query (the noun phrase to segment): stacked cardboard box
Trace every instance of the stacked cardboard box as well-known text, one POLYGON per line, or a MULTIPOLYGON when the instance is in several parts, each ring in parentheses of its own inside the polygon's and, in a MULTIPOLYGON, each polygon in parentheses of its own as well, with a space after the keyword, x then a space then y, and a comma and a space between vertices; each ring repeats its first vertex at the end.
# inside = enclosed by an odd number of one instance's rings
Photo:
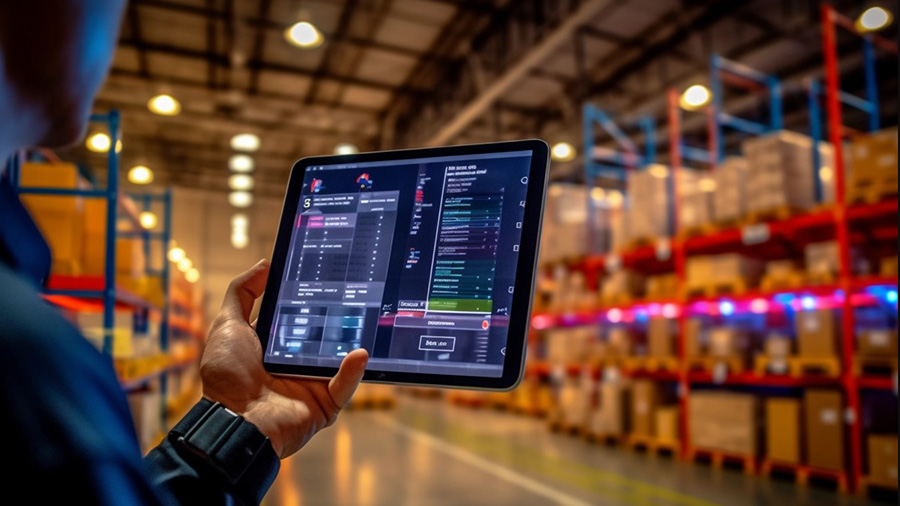
POLYGON ((670 204, 667 188, 668 168, 661 166, 651 166, 644 170, 628 171, 627 181, 629 201, 628 216, 629 235, 633 239, 652 240, 670 236, 669 215, 670 204))
POLYGON ((848 199, 851 203, 859 197, 869 200, 874 200, 883 195, 896 194, 898 190, 898 131, 896 127, 853 138, 849 150, 848 199))
POLYGON ((676 274, 662 274, 648 277, 646 281, 646 297, 651 300, 670 299, 677 297, 678 293, 678 279, 676 274))
POLYGON ((837 471, 843 469, 844 465, 843 429, 842 416, 842 398, 840 393, 836 391, 807 389, 804 398, 806 449, 807 464, 811 467, 837 471))
POLYGON ((801 441, 800 434, 801 412, 799 400, 790 398, 768 398, 766 402, 766 458, 779 463, 800 464, 801 460, 801 441))
POLYGON ((564 427, 573 428, 583 428, 587 426, 594 402, 596 385, 592 379, 588 377, 581 377, 579 378, 568 378, 564 384, 560 392, 560 421, 564 427))
POLYGON ((776 332, 772 332, 766 338, 764 344, 764 352, 768 365, 768 372, 779 374, 783 374, 787 372, 788 368, 788 360, 792 355, 792 340, 786 336, 776 332))
POLYGON ((756 286, 762 274, 764 267, 763 262, 735 253, 729 254, 706 256, 696 256, 688 259, 686 267, 687 287, 688 291, 701 290, 711 285, 729 284, 736 285, 743 283, 745 288, 756 286))
POLYGON ((698 318, 687 318, 685 325, 685 355, 690 358, 704 355, 707 348, 707 335, 703 330, 703 322, 698 318))
POLYGON ((865 358, 881 358, 896 359, 898 352, 898 334, 896 330, 890 329, 871 329, 860 331, 858 339, 858 356, 865 358))
POLYGON ((590 429, 593 434, 605 436, 620 436, 625 434, 629 425, 630 401, 628 393, 628 384, 620 381, 605 381, 600 384, 599 391, 599 402, 598 407, 591 416, 590 429))
POLYGON ((871 483, 885 487, 898 488, 898 438, 896 434, 888 435, 870 434, 868 438, 868 457, 869 467, 868 478, 871 483))
POLYGON ((609 329, 608 336, 608 342, 607 353, 609 357, 618 359, 625 358, 631 355, 632 345, 632 337, 631 332, 628 327, 622 326, 616 326, 609 329))
POLYGON ((757 455, 759 423, 758 400, 754 395, 736 393, 708 391, 692 392, 689 398, 689 426, 691 442, 694 447, 701 449, 712 450, 744 456, 753 456, 757 455))
POLYGON ((656 387, 656 383, 651 380, 635 380, 632 386, 631 423, 631 434, 641 437, 653 437, 654 433, 654 427, 656 423, 655 412, 658 401, 656 387))
POLYGON ((677 325, 677 321, 659 317, 654 317, 649 320, 648 327, 648 355, 657 358, 667 358, 675 356, 674 341, 677 325))
MULTIPOLYGON (((51 249, 53 273, 65 275, 80 275, 82 271, 82 260, 83 228, 82 215, 85 201, 80 197, 35 195, 22 195, 22 201, 35 221, 51 249)), ((77 167, 73 164, 65 163, 23 163, 21 169, 20 182, 22 187, 43 187, 69 189, 87 188, 86 183, 80 178, 77 167)))
POLYGON ((642 296, 645 286, 645 278, 639 274, 627 269, 620 269, 605 277, 601 284, 601 299, 604 303, 613 304, 620 300, 642 296))
POLYGON ((689 170, 681 170, 678 187, 679 205, 679 230, 683 232, 701 229, 712 222, 714 218, 714 194, 716 187, 714 179, 711 175, 689 170))
POLYGON ((839 244, 835 241, 826 241, 828 242, 810 243, 804 248, 805 262, 807 271, 814 279, 823 280, 833 279, 840 270, 839 244))
POLYGON ((743 218, 746 212, 745 195, 745 186, 747 179, 747 162, 745 158, 739 157, 728 157, 723 162, 714 172, 716 187, 713 193, 714 205, 714 218, 716 222, 734 223, 743 218))
POLYGON ((584 186, 555 184, 550 187, 546 201, 540 249, 540 262, 545 264, 583 256, 587 253, 587 192, 584 186))
POLYGON ((806 358, 828 358, 836 356, 836 348, 837 324, 834 312, 828 308, 820 310, 800 311, 796 313, 795 324, 798 341, 799 356, 806 358))
MULTIPOLYGON (((748 166, 745 199, 748 212, 766 212, 784 208, 809 210, 817 204, 815 197, 815 182, 813 178, 813 164, 812 141, 808 136, 788 131, 778 131, 765 135, 747 139, 742 145, 748 166)), ((829 167, 831 171, 819 171, 832 175, 824 179, 818 175, 823 187, 823 203, 833 202, 834 189, 833 164, 833 149, 826 143, 822 143, 819 148, 823 167, 829 167)))
POLYGON ((713 327, 709 333, 709 355, 714 358, 720 358, 724 359, 744 356, 748 347, 748 337, 746 333, 735 327, 713 327))
POLYGON ((657 441, 662 443, 673 444, 677 443, 680 439, 679 434, 679 425, 678 420, 679 414, 677 406, 658 406, 655 411, 655 429, 654 436, 657 441))
POLYGON ((566 366, 586 363, 590 352, 592 342, 596 340, 598 329, 592 326, 581 326, 583 327, 562 328, 545 331, 545 342, 547 361, 552 365, 566 366))

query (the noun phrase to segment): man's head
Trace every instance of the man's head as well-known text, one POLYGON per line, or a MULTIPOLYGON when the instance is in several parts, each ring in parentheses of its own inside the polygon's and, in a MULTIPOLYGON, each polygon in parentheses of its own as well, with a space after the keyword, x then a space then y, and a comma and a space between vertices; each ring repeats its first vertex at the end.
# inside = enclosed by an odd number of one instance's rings
POLYGON ((119 27, 126 0, 1 0, 0 5, 0 111, 6 116, 0 125, 0 149, 16 149, 27 145, 60 146, 78 141, 83 134, 93 100, 105 77, 115 50, 119 27))

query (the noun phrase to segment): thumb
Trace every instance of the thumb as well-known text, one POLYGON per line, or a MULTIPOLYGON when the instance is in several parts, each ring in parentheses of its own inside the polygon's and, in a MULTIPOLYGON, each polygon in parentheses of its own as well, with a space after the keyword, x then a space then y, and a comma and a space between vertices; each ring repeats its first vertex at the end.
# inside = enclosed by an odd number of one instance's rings
POLYGON ((356 349, 351 352, 345 357, 340 366, 338 373, 329 381, 328 390, 335 404, 341 408, 347 404, 358 386, 363 376, 369 358, 368 353, 365 349, 356 349))
POLYGON ((230 320, 239 319, 247 323, 255 300, 261 296, 265 289, 269 270, 269 264, 268 260, 263 259, 249 269, 232 280, 226 291, 221 310, 221 315, 230 320))

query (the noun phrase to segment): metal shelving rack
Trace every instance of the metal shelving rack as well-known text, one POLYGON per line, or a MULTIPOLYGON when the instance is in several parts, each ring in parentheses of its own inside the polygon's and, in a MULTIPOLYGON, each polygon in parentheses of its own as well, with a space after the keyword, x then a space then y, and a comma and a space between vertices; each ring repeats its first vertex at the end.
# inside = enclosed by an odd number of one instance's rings
MULTIPOLYGON (((105 114, 93 114, 90 118, 91 123, 103 125, 107 131, 110 139, 110 147, 107 157, 107 183, 104 189, 77 189, 46 187, 20 187, 20 162, 15 156, 10 164, 11 180, 19 195, 69 196, 105 200, 107 206, 104 268, 102 276, 50 276, 44 296, 52 303, 77 311, 101 309, 103 316, 103 329, 102 352, 111 358, 113 349, 115 308, 128 308, 141 315, 135 320, 146 323, 151 313, 158 312, 160 316, 160 349, 164 354, 168 348, 169 320, 169 265, 166 254, 171 235, 171 220, 172 198, 169 188, 158 194, 141 193, 130 195, 133 200, 142 204, 146 212, 155 202, 163 206, 163 223, 160 231, 145 230, 141 227, 137 216, 122 205, 119 187, 119 154, 115 147, 120 141, 121 116, 117 109, 105 114), (151 259, 153 242, 157 242, 161 249, 162 268, 154 270, 147 266, 146 274, 160 279, 163 295, 162 306, 158 307, 137 295, 116 286, 115 277, 116 242, 118 238, 135 238, 142 239, 146 258, 151 259), (120 213, 136 225, 137 231, 117 231, 117 222, 120 213)), ((164 425, 166 421, 167 368, 122 381, 124 391, 137 390, 159 376, 162 402, 161 417, 164 425)))
MULTIPOLYGON (((871 35, 863 35, 864 69, 866 80, 866 98, 856 97, 839 90, 835 32, 837 26, 856 32, 852 21, 825 5, 822 9, 822 26, 826 76, 824 89, 814 81, 808 84, 814 157, 817 201, 823 200, 818 175, 819 162, 818 141, 822 138, 819 99, 825 97, 829 138, 834 147, 836 185, 834 206, 784 220, 765 223, 767 240, 747 246, 744 228, 726 229, 709 235, 682 239, 673 233, 670 257, 661 257, 653 246, 645 246, 616 255, 615 264, 640 270, 676 272, 680 295, 674 300, 636 301, 632 303, 567 314, 534 314, 531 325, 535 330, 637 320, 635 314, 658 314, 661 306, 673 306, 679 322, 677 352, 680 364, 685 365, 684 325, 688 314, 715 314, 717 303, 726 299, 737 312, 752 312, 751 303, 763 299, 767 311, 801 311, 806 296, 842 313, 841 341, 842 371, 838 377, 761 375, 751 372, 716 377, 708 372, 671 371, 622 370, 623 375, 679 384, 682 456, 690 449, 686 402, 692 385, 718 385, 751 388, 798 388, 821 387, 839 389, 845 394, 848 430, 849 467, 842 473, 851 490, 858 489, 862 478, 862 436, 859 418, 860 390, 897 391, 897 378, 854 374, 855 343, 854 308, 878 305, 897 314, 897 277, 855 276, 850 271, 849 244, 864 240, 856 225, 894 219, 898 211, 897 199, 847 207, 845 200, 844 161, 840 142, 847 131, 841 124, 841 103, 868 113, 868 131, 880 128, 874 52, 877 48, 897 55, 897 44, 871 35), (836 284, 767 292, 754 292, 735 297, 687 298, 683 293, 687 255, 710 254, 742 248, 772 254, 771 248, 786 248, 798 234, 826 231, 834 233, 841 249, 840 274, 836 284), (697 305, 706 305, 709 309, 697 311, 697 305)), ((681 109, 677 90, 670 90, 667 97, 672 186, 677 185, 677 176, 684 159, 715 166, 725 158, 724 129, 729 128, 755 136, 782 129, 782 87, 778 78, 714 55, 710 62, 713 103, 702 111, 707 115, 708 149, 685 145, 682 135, 681 109), (725 113, 724 83, 767 95, 770 114, 766 122, 754 122, 725 113)), ((634 146, 607 115, 590 105, 584 107, 585 174, 589 192, 596 175, 611 172, 623 178, 625 165, 637 166, 641 159, 634 146), (600 124, 626 151, 606 153, 602 163, 596 163, 594 124, 600 124)), ((593 255, 568 268, 585 272, 590 280, 606 268, 607 256, 593 255)), ((897 240, 897 228, 895 224, 872 231, 876 238, 897 240)), ((537 362, 529 367, 530 374, 545 376, 551 372, 548 363, 537 362)), ((569 375, 583 375, 583 366, 570 365, 566 368, 569 375)), ((678 199, 674 199, 673 216, 677 227, 678 199)))
MULTIPOLYGON (((829 139, 834 149, 836 193, 834 212, 837 239, 840 246, 840 266, 839 287, 847 295, 841 308, 843 365, 842 383, 847 404, 847 419, 850 435, 850 465, 851 487, 856 488, 863 477, 862 468, 862 432, 860 422, 860 381, 853 373, 855 350, 855 317, 850 295, 854 289, 852 277, 850 253, 850 235, 846 197, 845 164, 843 153, 843 138, 846 131, 843 123, 841 104, 844 103, 858 108, 868 113, 868 129, 874 130, 880 127, 877 86, 875 71, 875 46, 896 56, 898 52, 897 44, 872 34, 863 34, 858 32, 852 20, 840 14, 829 3, 821 6, 821 21, 822 43, 825 65, 825 98, 829 139), (866 87, 866 98, 856 97, 840 90, 837 47, 837 28, 842 28, 861 37, 866 87)), ((810 102, 817 102, 818 97, 814 94, 810 102)))

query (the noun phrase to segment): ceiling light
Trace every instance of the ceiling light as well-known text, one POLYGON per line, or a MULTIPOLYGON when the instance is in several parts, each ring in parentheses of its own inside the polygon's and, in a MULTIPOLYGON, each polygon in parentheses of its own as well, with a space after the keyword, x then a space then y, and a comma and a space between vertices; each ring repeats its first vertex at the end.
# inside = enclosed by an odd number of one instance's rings
POLYGON ((334 147, 334 154, 341 155, 347 155, 356 154, 360 152, 357 146, 351 143, 341 143, 334 147))
POLYGON ((154 177, 152 170, 145 166, 141 165, 137 165, 130 169, 127 175, 129 181, 134 184, 148 184, 153 181, 154 177))
POLYGON ((879 30, 890 24, 892 18, 890 13, 882 7, 874 6, 864 11, 857 20, 855 24, 857 30, 861 32, 870 32, 879 30))
POLYGON ((175 246, 170 249, 167 256, 170 262, 177 263, 186 258, 186 254, 185 250, 179 247, 175 246))
POLYGON ((185 257, 180 260, 177 264, 177 268, 183 273, 189 271, 193 267, 193 263, 189 258, 185 257))
POLYGON ((180 113, 181 109, 181 105, 179 101, 170 95, 164 93, 152 97, 148 102, 148 107, 150 111, 156 114, 166 116, 174 116, 180 113))
POLYGON ((575 149, 569 142, 559 142, 554 144, 551 150, 551 157, 554 161, 565 162, 570 161, 575 158, 575 149))
POLYGON ((231 156, 228 161, 229 169, 235 172, 252 172, 255 167, 255 162, 251 156, 243 154, 237 154, 231 156))
POLYGON ((249 225, 249 221, 246 214, 240 213, 235 213, 231 219, 231 223, 233 231, 246 231, 249 225))
POLYGON ((287 41, 293 45, 306 49, 312 49, 318 47, 324 42, 324 38, 322 34, 314 25, 307 21, 300 21, 289 27, 284 34, 287 41))
POLYGON ((260 139, 257 135, 250 133, 244 133, 233 136, 231 139, 230 144, 232 148, 237 151, 249 152, 253 152, 258 150, 260 146, 260 139))
POLYGON ((624 198, 622 192, 616 190, 612 190, 607 193, 607 200, 612 207, 617 207, 622 205, 624 198))
POLYGON ((147 230, 150 230, 156 227, 158 223, 158 217, 154 213, 149 211, 139 213, 139 222, 142 227, 147 230))
POLYGON ((686 89, 680 98, 680 104, 682 108, 689 110, 695 110, 709 103, 711 99, 711 94, 708 88, 699 84, 695 84, 686 89))
POLYGON ((231 243, 234 248, 238 249, 242 249, 248 245, 249 241, 249 236, 245 233, 233 233, 231 236, 231 243))
POLYGON ((244 174, 232 174, 228 179, 228 185, 231 190, 251 190, 254 186, 254 180, 252 175, 244 174))
POLYGON ((199 280, 200 276, 199 271, 195 268, 191 268, 185 273, 185 277, 187 281, 191 283, 195 283, 199 280))
POLYGON ((229 194, 228 200, 230 204, 235 207, 242 208, 247 207, 251 205, 253 201, 253 197, 251 193, 244 191, 234 191, 229 194))
POLYGON ((591 189, 591 198, 596 201, 603 200, 605 196, 605 192, 603 188, 599 187, 595 187, 591 189))
POLYGON ((830 182, 833 177, 833 169, 828 166, 822 166, 819 171, 820 179, 824 182, 830 182))
MULTIPOLYGON (((110 137, 105 133, 100 132, 93 134, 87 138, 86 143, 87 148, 91 151, 99 153, 105 153, 109 151, 111 142, 110 137)), ((122 149, 122 143, 120 139, 116 143, 116 152, 119 153, 122 149)))

